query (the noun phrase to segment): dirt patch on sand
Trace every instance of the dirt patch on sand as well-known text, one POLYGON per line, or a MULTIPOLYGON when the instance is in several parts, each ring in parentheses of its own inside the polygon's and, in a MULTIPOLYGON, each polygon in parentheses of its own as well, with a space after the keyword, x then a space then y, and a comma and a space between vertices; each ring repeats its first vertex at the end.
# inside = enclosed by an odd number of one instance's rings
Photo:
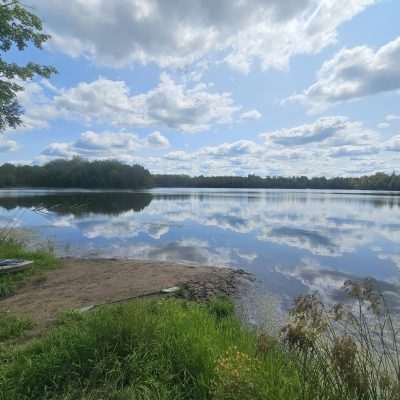
POLYGON ((175 264, 160 262, 150 262, 126 260, 90 259, 64 259, 62 263, 62 267, 49 273, 45 276, 27 283, 14 295, 0 301, 0 311, 27 315, 40 325, 46 325, 52 322, 60 312, 106 303, 122 301, 131 297, 148 295, 166 288, 177 286, 185 286, 185 294, 199 300, 215 295, 224 294, 230 295, 235 293, 237 286, 237 278, 244 273, 225 268, 220 268, 175 264))

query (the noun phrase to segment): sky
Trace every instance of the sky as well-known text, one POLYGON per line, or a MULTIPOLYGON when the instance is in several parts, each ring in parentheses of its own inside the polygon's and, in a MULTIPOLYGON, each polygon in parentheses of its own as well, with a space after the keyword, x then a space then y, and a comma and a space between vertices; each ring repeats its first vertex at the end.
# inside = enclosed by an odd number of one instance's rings
POLYGON ((154 173, 174 173, 196 175, 256 175, 356 176, 378 172, 400 172, 400 0, 112 0, 25 0, 31 11, 43 18, 44 30, 52 36, 42 51, 30 47, 23 52, 13 50, 3 57, 7 60, 22 63, 32 61, 55 66, 59 72, 48 80, 37 78, 25 84, 25 91, 19 94, 19 100, 25 111, 23 126, 0 135, 0 163, 35 164, 41 165, 57 158, 116 159, 129 164, 141 164, 154 173))

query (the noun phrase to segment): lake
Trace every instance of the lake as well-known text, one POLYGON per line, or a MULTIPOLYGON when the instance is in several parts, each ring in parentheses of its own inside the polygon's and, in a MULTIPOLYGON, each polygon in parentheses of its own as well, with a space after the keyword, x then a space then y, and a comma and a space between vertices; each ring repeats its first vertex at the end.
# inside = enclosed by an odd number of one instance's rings
POLYGON ((257 278, 257 291, 272 296, 285 308, 290 304, 294 296, 317 289, 326 301, 340 300, 340 288, 347 279, 370 276, 375 278, 383 290, 397 297, 400 278, 400 196, 389 192, 377 192, 293 190, 193 189, 156 189, 137 192, 120 192, 12 190, 0 190, 0 225, 32 230, 38 233, 41 240, 50 240, 59 255, 90 257, 117 257, 236 267, 254 273, 257 278))

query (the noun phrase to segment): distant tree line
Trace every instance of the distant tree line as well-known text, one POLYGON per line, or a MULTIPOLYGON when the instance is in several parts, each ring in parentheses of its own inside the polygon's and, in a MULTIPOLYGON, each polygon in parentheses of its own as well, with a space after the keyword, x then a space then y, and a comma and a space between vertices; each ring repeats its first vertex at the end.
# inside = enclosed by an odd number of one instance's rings
POLYGON ((205 176, 191 177, 187 175, 153 175, 153 184, 157 187, 186 187, 209 188, 272 188, 295 189, 347 189, 370 190, 400 190, 400 175, 393 174, 389 175, 384 173, 377 173, 373 175, 358 177, 337 177, 333 178, 319 177, 309 178, 305 176, 284 177, 278 176, 268 176, 264 178, 254 175, 249 175, 245 177, 237 176, 205 176))
POLYGON ((400 190, 400 175, 380 173, 368 176, 354 177, 337 177, 333 178, 319 177, 309 178, 305 176, 285 177, 273 176, 261 177, 254 175, 249 175, 245 177, 237 176, 203 176, 193 177, 186 175, 151 175, 149 171, 143 167, 138 165, 131 166, 115 161, 89 161, 79 158, 75 158, 71 160, 54 160, 42 166, 16 166, 12 164, 3 164, 0 168, 0 187, 5 188, 11 187, 72 188, 105 189, 136 189, 154 187, 242 188, 329 189, 387 190, 400 190))
POLYGON ((71 160, 58 160, 52 161, 42 166, 17 166, 10 164, 5 164, 0 167, 0 187, 31 187, 54 188, 77 188, 100 189, 135 189, 144 188, 152 186, 152 178, 150 172, 141 166, 137 165, 130 166, 116 161, 95 161, 91 162, 78 158, 71 160))

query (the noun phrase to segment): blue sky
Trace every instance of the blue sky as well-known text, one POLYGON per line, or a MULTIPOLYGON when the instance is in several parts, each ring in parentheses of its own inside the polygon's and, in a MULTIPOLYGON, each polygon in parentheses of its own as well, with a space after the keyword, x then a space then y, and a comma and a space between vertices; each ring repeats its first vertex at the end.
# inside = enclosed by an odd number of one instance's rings
POLYGON ((25 109, 24 126, 0 136, 0 162, 42 164, 56 158, 84 157, 90 159, 117 159, 129 163, 139 163, 157 173, 265 175, 357 175, 400 170, 400 2, 395 0, 190 0, 71 0, 65 3, 46 0, 27 0, 35 12, 43 18, 45 30, 53 36, 42 51, 30 49, 23 53, 13 52, 6 55, 9 60, 24 62, 28 60, 54 65, 60 72, 48 81, 37 79, 27 84, 19 99, 25 109))

